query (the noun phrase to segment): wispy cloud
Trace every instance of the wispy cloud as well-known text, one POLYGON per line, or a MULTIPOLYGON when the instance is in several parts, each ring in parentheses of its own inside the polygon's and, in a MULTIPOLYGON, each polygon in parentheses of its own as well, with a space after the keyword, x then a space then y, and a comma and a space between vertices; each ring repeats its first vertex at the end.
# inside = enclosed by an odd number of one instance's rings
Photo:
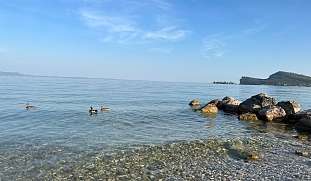
POLYGON ((167 2, 169 1, 163 0, 150 0, 151 2, 152 3, 158 7, 159 8, 166 10, 170 9, 172 7, 171 3, 167 2))
POLYGON ((107 31, 112 32, 135 32, 139 30, 133 25, 133 24, 131 21, 123 17, 118 17, 108 16, 94 12, 85 10, 81 10, 81 15, 86 24, 91 27, 98 28, 104 27, 102 28, 107 28, 107 31))
POLYGON ((165 27, 159 30, 148 32, 145 33, 144 37, 145 39, 158 40, 165 40, 174 41, 183 39, 189 31, 185 30, 179 29, 178 28, 174 26, 169 26, 171 27, 165 27))
POLYGON ((219 58, 223 56, 225 52, 225 47, 226 45, 225 40, 222 39, 223 37, 219 35, 213 35, 205 37, 202 41, 203 46, 202 47, 202 54, 204 58, 210 59, 219 58))
POLYGON ((239 41, 241 41, 246 38, 250 38, 250 36, 254 36, 259 33, 263 32, 267 28, 267 24, 260 23, 256 22, 253 26, 246 28, 236 33, 230 33, 224 34, 226 33, 221 33, 210 35, 207 36, 202 39, 202 47, 201 51, 203 56, 204 57, 208 59, 214 59, 223 57, 227 51, 227 47, 230 47, 230 42, 239 41))
POLYGON ((253 26, 245 29, 241 32, 246 35, 250 35, 262 32, 263 31, 267 28, 267 25, 265 24, 260 24, 253 26))
MULTIPOLYGON (((109 8, 107 6, 97 5, 94 2, 92 7, 85 7, 80 9, 79 14, 83 23, 88 27, 99 33, 100 37, 99 39, 104 42, 129 43, 137 43, 157 41, 167 41, 172 42, 184 39, 190 31, 185 29, 181 25, 174 22, 159 23, 159 17, 161 13, 165 14, 167 10, 172 8, 172 4, 165 0, 154 0, 142 1, 134 0, 128 1, 118 0, 126 6, 124 11, 121 7, 119 12, 109 12, 109 8), (154 15, 154 12, 141 13, 142 9, 146 10, 146 8, 157 9, 157 16, 154 15), (150 26, 146 26, 146 21, 147 23, 150 26)), ((106 0, 100 2, 103 4, 108 4, 112 1, 106 0)), ((87 3, 95 1, 93 0, 87 3)))

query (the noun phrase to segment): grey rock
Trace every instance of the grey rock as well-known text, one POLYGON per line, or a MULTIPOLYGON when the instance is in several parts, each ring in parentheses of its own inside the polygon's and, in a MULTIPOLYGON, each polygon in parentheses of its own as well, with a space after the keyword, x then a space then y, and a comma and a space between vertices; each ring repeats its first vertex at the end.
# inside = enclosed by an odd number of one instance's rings
POLYGON ((275 105, 276 105, 276 100, 272 97, 268 96, 267 94, 261 93, 260 94, 253 96, 250 98, 241 103, 238 108, 240 113, 253 113, 257 114, 261 109, 267 107, 271 107, 275 105))
POLYGON ((284 101, 280 102, 276 105, 282 107, 285 111, 287 115, 287 116, 295 114, 300 111, 301 111, 301 107, 299 103, 295 101, 284 101))

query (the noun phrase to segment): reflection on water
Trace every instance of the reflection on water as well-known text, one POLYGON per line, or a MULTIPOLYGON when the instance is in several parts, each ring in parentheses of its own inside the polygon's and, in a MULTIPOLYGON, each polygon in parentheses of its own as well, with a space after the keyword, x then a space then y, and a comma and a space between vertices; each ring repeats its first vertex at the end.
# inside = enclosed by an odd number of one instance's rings
POLYGON ((78 160, 81 154, 95 154, 99 152, 141 147, 143 145, 158 144, 180 140, 190 140, 214 137, 229 137, 250 136, 257 133, 294 134, 295 130, 289 126, 279 123, 247 122, 238 120, 236 116, 220 113, 216 115, 207 115, 192 111, 188 105, 189 101, 195 98, 199 98, 205 103, 213 99, 231 96, 243 100, 260 92, 265 92, 275 97, 279 100, 297 100, 305 109, 311 107, 311 88, 291 87, 221 85, 190 83, 180 83, 91 79, 52 78, 44 77, 9 77, 1 76, 0 81, 0 125, 1 129, 0 136, 0 174, 17 172, 26 168, 37 170, 33 167, 49 167, 62 160, 78 160), (110 107, 111 112, 101 112, 93 116, 88 115, 88 110, 91 105, 98 109, 103 105, 110 107), (22 106, 29 102, 38 108, 27 111, 22 106))

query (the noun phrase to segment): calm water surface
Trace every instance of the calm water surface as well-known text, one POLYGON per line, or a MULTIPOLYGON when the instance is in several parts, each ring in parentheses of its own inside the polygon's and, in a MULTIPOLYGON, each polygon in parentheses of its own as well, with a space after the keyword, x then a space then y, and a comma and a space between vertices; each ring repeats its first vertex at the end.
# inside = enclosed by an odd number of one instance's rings
MULTIPOLYGON (((299 101, 304 109, 311 108, 311 88, 295 87, 225 85, 220 85, 193 83, 180 83, 118 80, 71 78, 25 77, 0 76, 0 156, 5 157, 15 154, 20 156, 42 152, 41 165, 51 152, 42 150, 61 148, 64 157, 65 152, 69 158, 73 152, 91 153, 99 151, 108 151, 133 147, 138 147, 142 145, 157 144, 181 140, 189 140, 213 137, 234 137, 251 135, 258 130, 252 128, 252 123, 237 121, 236 117, 220 113, 216 118, 207 117, 192 111, 187 104, 192 98, 199 98, 203 101, 207 102, 212 99, 230 96, 243 100, 260 92, 265 92, 275 97, 279 100, 287 100, 291 99, 299 101), (99 108, 101 104, 110 107, 111 111, 92 116, 87 113, 90 105, 99 108), (23 107, 26 103, 31 103, 39 108, 27 112, 23 107)), ((287 130, 290 132, 295 130, 287 130)))

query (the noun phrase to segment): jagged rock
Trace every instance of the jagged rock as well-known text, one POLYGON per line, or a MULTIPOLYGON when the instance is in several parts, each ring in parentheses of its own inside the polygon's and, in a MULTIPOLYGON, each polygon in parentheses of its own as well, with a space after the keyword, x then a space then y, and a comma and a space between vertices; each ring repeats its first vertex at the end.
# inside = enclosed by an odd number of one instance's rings
POLYGON ((279 102, 277 105, 277 106, 282 107, 285 111, 287 115, 287 116, 295 114, 301 110, 301 107, 299 103, 295 101, 281 101, 283 102, 279 102))
POLYGON ((200 106, 200 100, 199 99, 196 99, 192 100, 189 104, 189 106, 200 106))
POLYGON ((264 108, 258 112, 258 114, 263 120, 272 121, 279 121, 284 119, 286 115, 286 113, 284 109, 278 106, 274 106, 272 107, 268 107, 264 108))
POLYGON ((216 105, 211 103, 212 104, 208 104, 202 107, 201 110, 203 113, 210 114, 216 114, 218 111, 218 109, 216 105))
POLYGON ((241 103, 238 108, 240 113, 253 113, 257 114, 261 109, 267 107, 271 107, 275 105, 276 105, 276 100, 272 97, 268 96, 267 94, 261 93, 262 94, 255 95, 241 103))
POLYGON ((238 100, 232 97, 225 97, 218 105, 219 108, 225 112, 233 113, 237 113, 238 112, 238 108, 241 102, 241 101, 238 100))
POLYGON ((252 113, 245 113, 240 115, 239 116, 240 121, 241 120, 248 121, 255 121, 259 120, 256 114, 252 113))

